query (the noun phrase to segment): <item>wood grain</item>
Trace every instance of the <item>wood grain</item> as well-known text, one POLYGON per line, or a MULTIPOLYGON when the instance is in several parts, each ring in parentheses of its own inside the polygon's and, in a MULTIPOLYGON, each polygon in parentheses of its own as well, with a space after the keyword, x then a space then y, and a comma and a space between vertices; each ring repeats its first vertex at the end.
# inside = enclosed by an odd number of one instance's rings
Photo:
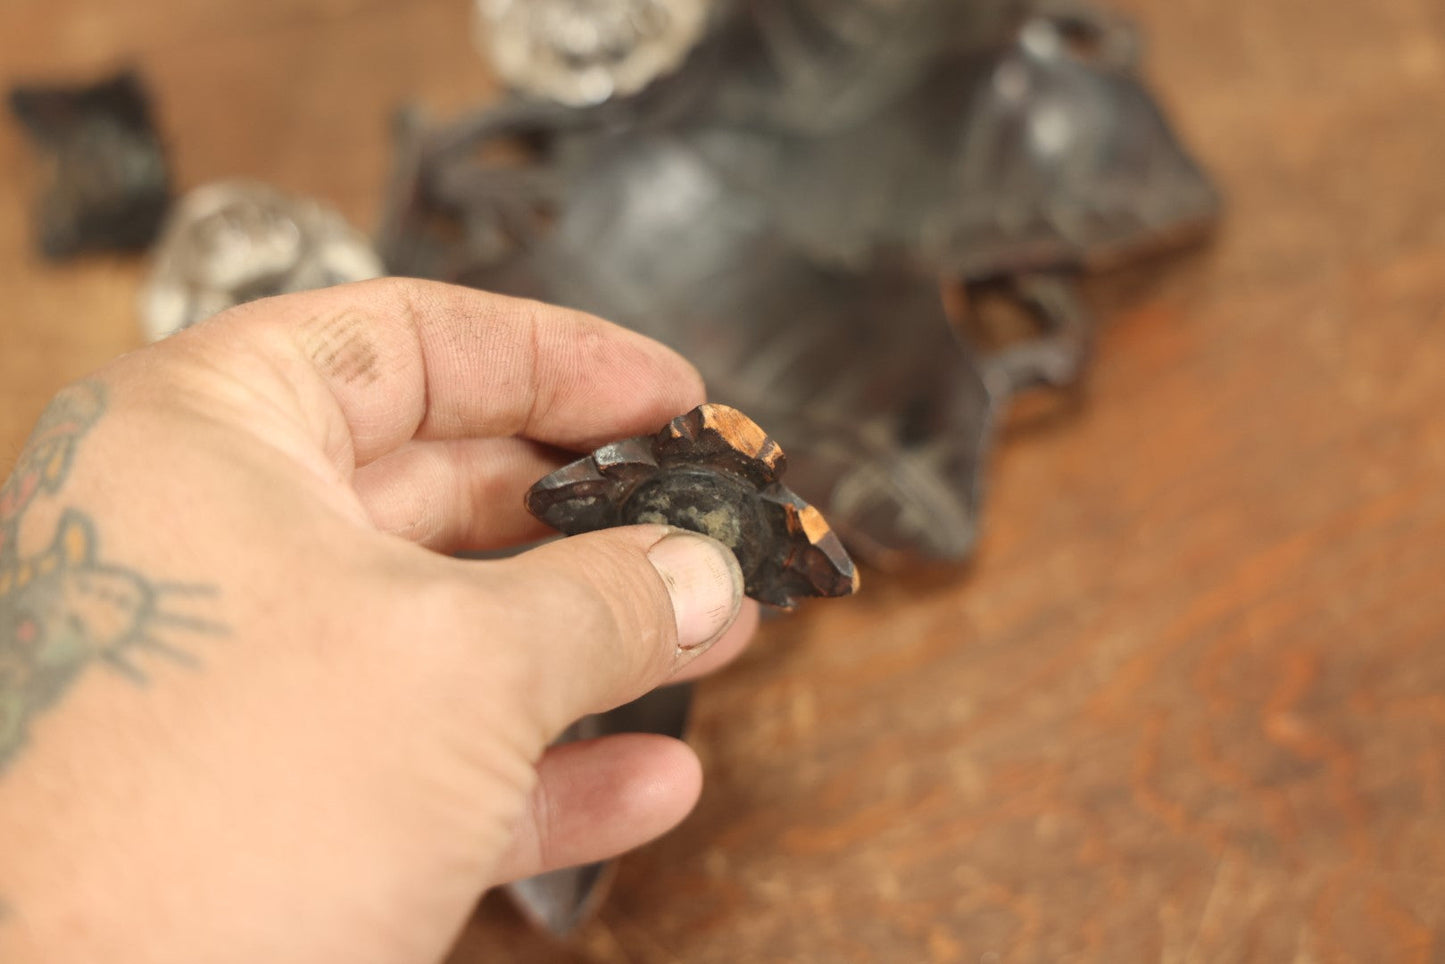
MULTIPOLYGON (((1129 1, 1150 38, 1149 70, 1180 126, 1228 192, 1229 218, 1206 251, 1097 281, 1092 298, 1110 320, 1081 403, 1015 424, 990 471, 986 534, 978 559, 965 570, 867 578, 864 594, 774 624, 740 665, 702 686, 695 739, 709 775, 702 806, 679 831, 625 860, 603 916, 563 949, 528 933, 500 899, 488 899, 453 960, 628 962, 1438 961, 1445 957, 1445 237, 1445 8, 1436 0, 1129 1)), ((9 0, 0 7, 0 78, 81 75, 133 60, 152 78, 183 183, 247 174, 330 199, 363 225, 371 225, 386 170, 386 112, 412 98, 445 115, 486 95, 491 80, 468 46, 464 0, 164 0, 133 6, 90 0, 9 0)), ((132 308, 140 264, 107 258, 57 270, 34 261, 24 226, 37 168, 9 125, 0 128, 0 464, 58 386, 138 343, 132 308)))

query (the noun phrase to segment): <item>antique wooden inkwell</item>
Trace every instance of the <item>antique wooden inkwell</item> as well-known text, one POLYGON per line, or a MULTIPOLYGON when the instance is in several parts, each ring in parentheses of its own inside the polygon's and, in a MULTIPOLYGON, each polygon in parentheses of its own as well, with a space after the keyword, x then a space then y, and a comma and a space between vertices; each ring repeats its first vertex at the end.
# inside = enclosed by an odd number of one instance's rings
MULTIPOLYGON (((998 423, 1018 393, 1077 382, 1086 362, 1094 324, 1075 287, 1079 274, 1198 236, 1215 217, 1219 198, 1176 139, 1136 73, 1136 40, 1122 21, 1078 3, 959 3, 954 0, 784 0, 763 4, 715 1, 710 28, 678 65, 632 95, 604 94, 581 105, 548 92, 569 89, 568 64, 591 75, 629 52, 621 39, 567 57, 553 52, 513 78, 522 91, 498 106, 444 127, 430 127, 412 113, 401 124, 396 171, 379 244, 391 270, 568 305, 634 328, 673 347, 697 364, 716 399, 765 423, 790 455, 792 486, 829 518, 852 553, 879 566, 964 559, 977 537, 982 471, 998 423), (1029 336, 996 350, 972 339, 943 294, 967 315, 986 290, 1010 299, 1034 327, 1029 336)), ((632 43, 676 44, 678 35, 648 17, 666 15, 668 0, 533 0, 523 12, 508 4, 506 36, 530 24, 535 49, 610 36, 621 12, 648 7, 632 43)))

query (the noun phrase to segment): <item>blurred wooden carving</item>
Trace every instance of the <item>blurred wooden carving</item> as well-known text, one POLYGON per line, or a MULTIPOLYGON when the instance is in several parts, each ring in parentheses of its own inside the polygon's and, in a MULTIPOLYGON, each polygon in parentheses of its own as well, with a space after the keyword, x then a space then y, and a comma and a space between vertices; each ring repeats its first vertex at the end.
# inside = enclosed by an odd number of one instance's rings
POLYGON ((858 18, 827 21, 848 35, 801 47, 797 27, 810 3, 740 6, 701 42, 684 68, 635 96, 584 109, 520 98, 448 127, 428 130, 414 114, 405 118, 382 250, 393 270, 545 299, 595 312, 670 343, 699 365, 715 398, 761 418, 790 453, 795 489, 832 519, 849 547, 873 563, 966 557, 977 533, 980 468, 1001 408, 1017 391, 1076 380, 1086 358, 1091 322, 1072 285, 1077 273, 1201 234, 1217 210, 1217 194, 1177 141, 1126 59, 1135 46, 1109 18, 1035 13, 1019 21, 1000 8, 951 3, 835 3, 858 18), (984 352, 955 334, 940 288, 1002 286, 1038 322, 1038 337, 998 352, 984 352), (938 26, 957 17, 983 32, 948 34, 938 26), (503 143, 515 152, 506 164, 487 151, 503 143), (882 37, 877 66, 866 37, 882 37))
POLYGON ((137 73, 126 72, 90 85, 23 85, 10 90, 10 109, 36 144, 48 153, 52 168, 51 186, 40 202, 37 217, 38 242, 43 255, 56 260, 87 252, 143 250, 155 239, 170 199, 170 177, 164 151, 153 121, 150 99, 137 73))
POLYGON ((313 199, 291 197, 261 182, 223 181, 196 188, 180 201, 166 223, 140 304, 142 326, 149 340, 157 340, 233 306, 254 299, 380 277, 385 270, 370 241, 332 209, 313 199))
POLYGON ((704 32, 712 0, 475 0, 482 46, 504 81, 515 89, 542 98, 579 106, 633 94, 680 66, 704 32))

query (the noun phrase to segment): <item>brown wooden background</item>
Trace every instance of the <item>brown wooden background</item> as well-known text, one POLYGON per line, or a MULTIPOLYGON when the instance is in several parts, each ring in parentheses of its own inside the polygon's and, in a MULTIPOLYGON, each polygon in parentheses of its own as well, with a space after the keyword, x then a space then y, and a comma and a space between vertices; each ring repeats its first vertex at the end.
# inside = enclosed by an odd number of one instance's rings
MULTIPOLYGON (((1109 323, 1082 407, 1011 433, 991 470, 986 540, 969 571, 871 579, 863 596, 774 626, 742 664, 703 687, 696 737, 710 780, 701 808, 677 833, 624 861, 611 902, 569 950, 548 947, 493 897, 465 937, 455 962, 1105 961, 1445 961, 1445 306, 1445 4, 1432 0, 1128 0, 1150 37, 1150 72, 1179 125, 1228 192, 1230 217, 1213 246, 1187 258, 1099 283, 1093 295, 1109 323)), ((330 199, 362 225, 372 226, 387 164, 385 116, 410 97, 445 115, 488 95, 490 79, 469 45, 465 0, 0 0, 0 78, 84 76, 132 60, 152 79, 183 184, 243 174, 330 199)), ((31 256, 25 223, 37 168, 9 123, 0 126, 0 462, 8 462, 50 392, 137 342, 132 306, 141 266, 118 258, 50 269, 31 256)))

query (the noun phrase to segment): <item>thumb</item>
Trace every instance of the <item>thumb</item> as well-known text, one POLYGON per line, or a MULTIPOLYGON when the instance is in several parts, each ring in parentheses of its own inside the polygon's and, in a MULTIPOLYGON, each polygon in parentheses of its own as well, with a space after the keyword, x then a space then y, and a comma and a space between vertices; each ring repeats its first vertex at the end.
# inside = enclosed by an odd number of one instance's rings
POLYGON ((526 695, 543 715, 538 721, 555 734, 581 716, 620 706, 665 682, 719 639, 739 616, 743 598, 743 576, 733 553, 719 542, 694 533, 662 526, 637 526, 586 533, 550 543, 494 565, 505 588, 504 617, 515 639, 521 640, 532 690, 526 695))

